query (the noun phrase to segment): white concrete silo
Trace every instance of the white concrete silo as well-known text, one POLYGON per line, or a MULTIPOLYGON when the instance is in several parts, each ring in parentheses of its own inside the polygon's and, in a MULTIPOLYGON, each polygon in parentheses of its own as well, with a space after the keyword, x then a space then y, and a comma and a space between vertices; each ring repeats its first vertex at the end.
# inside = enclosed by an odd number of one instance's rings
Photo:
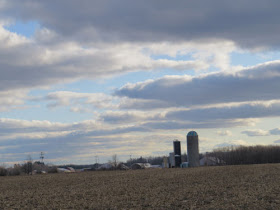
POLYGON ((187 135, 187 147, 188 159, 189 167, 198 167, 200 165, 199 158, 199 149, 198 134, 194 131, 190 131, 187 135))

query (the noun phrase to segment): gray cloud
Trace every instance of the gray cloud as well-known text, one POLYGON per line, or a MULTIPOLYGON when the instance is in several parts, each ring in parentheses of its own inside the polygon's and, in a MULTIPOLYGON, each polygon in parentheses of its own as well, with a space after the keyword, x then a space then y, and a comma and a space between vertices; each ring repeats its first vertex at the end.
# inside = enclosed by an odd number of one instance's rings
MULTIPOLYGON (((233 127, 237 125, 235 123, 229 124, 227 122, 233 122, 236 120, 240 121, 245 120, 251 120, 253 124, 255 122, 254 118, 261 118, 274 116, 280 116, 280 102, 279 101, 275 102, 260 102, 244 103, 232 105, 227 105, 215 107, 210 107, 196 108, 185 110, 169 110, 164 112, 156 111, 147 111, 143 112, 137 111, 127 111, 107 112, 99 115, 98 120, 107 123, 113 124, 117 123, 117 124, 140 123, 138 122, 148 123, 148 126, 151 126, 157 129, 161 127, 161 126, 165 129, 179 129, 185 127, 191 126, 196 126, 199 128, 204 127, 214 127, 219 128, 219 126, 224 127, 222 123, 225 123, 226 127, 233 127)), ((222 132, 221 131, 217 134, 222 135, 230 135, 229 131, 222 132)))
POLYGON ((12 109, 24 109, 28 107, 28 106, 25 105, 25 99, 26 101, 29 97, 27 95, 26 91, 19 90, 17 91, 13 91, 1 92, 0 90, 0 112, 10 111, 12 109))
POLYGON ((98 155, 101 162, 106 162, 111 154, 118 154, 118 157, 124 157, 124 160, 128 159, 130 154, 137 156, 144 155, 149 155, 153 152, 161 152, 161 155, 166 153, 166 147, 170 146, 172 142, 171 139, 178 139, 183 136, 175 134, 174 135, 154 134, 153 135, 147 134, 148 135, 130 136, 116 136, 96 137, 92 138, 87 136, 81 137, 82 136, 77 137, 73 136, 71 137, 47 139, 29 141, 19 138, 12 141, 5 141, 1 144, 6 145, 0 147, 1 155, 1 161, 10 162, 21 162, 25 160, 28 154, 32 156, 33 160, 37 160, 41 151, 45 151, 45 162, 50 162, 58 164, 61 163, 65 164, 66 163, 91 163, 95 160, 94 156, 98 155), (142 147, 142 151, 139 151, 138 147, 142 147), (157 148, 154 147, 155 143, 157 144, 157 148), (13 146, 15 143, 17 147, 13 146))
POLYGON ((241 133, 245 134, 249 136, 261 136, 276 135, 280 135, 280 128, 274 128, 276 129, 272 129, 268 131, 263 130, 259 129, 251 130, 242 131, 241 133))
POLYGON ((196 129, 201 128, 199 129, 206 128, 226 128, 249 125, 255 122, 251 120, 215 120, 208 122, 190 122, 178 121, 174 121, 168 120, 170 121, 165 121, 147 122, 142 125, 148 128, 160 130, 169 130, 188 129, 196 129))
POLYGON ((276 141, 273 142, 275 143, 280 143, 280 140, 276 140, 276 141))
POLYGON ((234 119, 255 118, 259 118, 276 116, 280 116, 280 102, 273 102, 269 103, 261 102, 254 102, 250 103, 246 103, 235 105, 227 105, 223 106, 215 107, 196 108, 188 110, 170 111, 164 116, 168 119, 179 120, 202 121, 209 121, 217 119, 234 119))
MULTIPOLYGON (((11 139, 18 139, 19 137, 24 141, 39 141, 43 139, 47 140, 58 139, 69 141, 74 138, 75 139, 89 137, 106 136, 122 134, 134 132, 152 132, 156 130, 174 130, 179 129, 202 128, 231 127, 251 124, 253 120, 218 120, 210 122, 201 122, 173 121, 166 121, 168 120, 157 121, 159 120, 134 123, 130 125, 122 126, 114 125, 107 126, 94 121, 84 121, 76 123, 52 123, 48 121, 34 121, 8 119, 0 118, 0 130, 1 134, 0 139, 2 141, 11 141, 11 139)), ((13 143, 17 143, 14 140, 13 143)))
POLYGON ((280 135, 280 128, 277 128, 273 129, 269 131, 271 135, 280 135))
POLYGON ((134 2, 127 0, 120 1, 108 0, 85 0, 81 3, 74 0, 62 0, 58 1, 52 0, 46 1, 24 0, 7 1, 6 11, 2 11, 2 15, 13 17, 16 13, 18 18, 25 20, 39 20, 41 25, 51 29, 66 37, 74 38, 84 42, 90 42, 98 40, 107 41, 125 40, 134 41, 169 41, 203 39, 228 39, 233 40, 240 45, 244 47, 255 47, 262 46, 279 47, 280 39, 278 35, 280 31, 279 22, 280 15, 279 12, 280 5, 279 1, 273 0, 268 3, 260 0, 250 0, 246 1, 240 0, 232 2, 223 2, 216 0, 209 2, 200 0, 191 2, 187 1, 177 1, 176 3, 166 0, 160 2, 154 1, 140 1, 134 2))
MULTIPOLYGON (((108 112, 98 115, 98 121, 111 124, 129 124, 142 123, 142 125, 152 129, 173 129, 196 128, 220 128, 233 127, 247 125, 253 125, 259 120, 255 118, 275 117, 280 116, 280 101, 267 101, 265 102, 254 102, 231 104, 222 105, 215 107, 210 107, 196 108, 184 110, 165 110, 164 112, 158 111, 126 111, 108 112)), ((279 128, 268 131, 258 130, 246 130, 241 133, 251 136, 278 135, 280 134, 279 128)), ((223 136, 232 134, 228 131, 220 131, 216 134, 223 136)))
POLYGON ((102 122, 113 124, 125 124, 133 122, 148 120, 147 116, 139 114, 124 112, 120 113, 116 112, 112 112, 108 113, 109 112, 102 114, 99 116, 99 120, 104 121, 102 122))
POLYGON ((56 91, 58 92, 53 92, 49 93, 44 97, 36 100, 40 100, 53 101, 47 105, 49 107, 68 106, 72 105, 81 104, 85 105, 88 104, 98 108, 116 108, 116 105, 113 105, 113 103, 114 97, 107 95, 103 93, 82 93, 67 91, 56 91))
POLYGON ((61 43, 55 46, 49 46, 41 45, 40 43, 32 42, 24 38, 9 32, 0 27, 0 91, 7 90, 32 88, 46 86, 59 83, 63 80, 65 82, 70 82, 79 78, 94 74, 101 76, 105 75, 110 67, 114 66, 115 61, 108 54, 104 57, 104 52, 96 52, 84 50, 80 47, 72 43, 61 43), (102 72, 92 71, 89 67, 93 65, 97 68, 102 68, 106 73, 102 75, 102 72), (101 65, 106 62, 109 66, 101 65))
POLYGON ((163 108, 162 109, 172 106, 173 105, 169 103, 171 102, 158 100, 151 99, 147 100, 143 99, 127 98, 125 98, 124 103, 120 103, 119 107, 120 109, 135 110, 144 110, 159 109, 163 108))
POLYGON ((280 99, 278 91, 280 88, 280 61, 275 61, 248 68, 244 70, 231 73, 222 72, 220 73, 214 73, 203 76, 189 77, 191 76, 167 76, 160 79, 133 84, 130 84, 123 87, 114 93, 118 96, 123 96, 135 99, 157 100, 166 103, 168 102, 169 106, 179 106, 188 107, 194 105, 200 105, 233 102, 238 102, 264 100, 280 99))
POLYGON ((253 130, 247 130, 240 132, 243 134, 247 134, 245 135, 253 137, 256 136, 266 136, 270 135, 269 131, 265 131, 260 129, 255 130, 257 129, 253 130))
POLYGON ((97 129, 98 127, 95 122, 90 120, 77 123, 60 123, 47 121, 31 120, 33 121, 24 120, 20 120, 4 118, 0 118, 0 131, 1 135, 8 134, 25 133, 46 132, 66 132, 78 130, 97 129))

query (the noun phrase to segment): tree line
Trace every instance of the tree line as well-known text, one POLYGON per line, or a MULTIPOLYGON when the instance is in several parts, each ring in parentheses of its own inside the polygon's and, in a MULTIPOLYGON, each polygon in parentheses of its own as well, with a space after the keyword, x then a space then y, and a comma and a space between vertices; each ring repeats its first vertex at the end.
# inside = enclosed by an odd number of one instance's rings
POLYGON ((260 145, 256 146, 242 146, 234 147, 234 146, 217 149, 213 150, 213 152, 207 153, 207 156, 216 158, 217 163, 227 165, 253 164, 275 163, 280 163, 280 146, 273 145, 269 146, 265 146, 260 145))
MULTIPOLYGON (((200 159, 204 156, 210 157, 219 165, 229 165, 252 164, 276 163, 280 163, 280 146, 273 145, 267 146, 257 145, 259 146, 241 146, 235 147, 233 146, 216 149, 211 152, 204 154, 200 154, 200 159)), ((47 165, 38 161, 34 162, 30 159, 21 164, 16 164, 12 167, 8 168, 4 167, 0 167, 0 176, 14 175, 27 174, 32 174, 32 172, 40 173, 44 172, 51 173, 57 173, 57 166, 47 165)), ((149 163, 152 165, 161 165, 165 156, 156 156, 132 158, 126 161, 125 165, 129 167, 135 163, 149 163)), ((113 155, 112 160, 108 161, 115 167, 112 168, 118 169, 118 165, 124 164, 118 161, 117 155, 113 155)), ((91 164, 89 165, 66 165, 76 168, 74 169, 82 168, 86 167, 95 169, 98 166, 95 164, 91 164)), ((183 153, 182 156, 182 162, 187 162, 188 160, 187 154, 183 153)))
POLYGON ((25 174, 27 175, 31 175, 35 172, 37 173, 35 174, 48 173, 57 173, 57 167, 52 165, 45 165, 45 164, 38 161, 34 162, 32 160, 28 160, 21 164, 14 164, 14 166, 12 167, 7 167, 9 168, 2 166, 0 168, 0 176, 13 176, 25 174))

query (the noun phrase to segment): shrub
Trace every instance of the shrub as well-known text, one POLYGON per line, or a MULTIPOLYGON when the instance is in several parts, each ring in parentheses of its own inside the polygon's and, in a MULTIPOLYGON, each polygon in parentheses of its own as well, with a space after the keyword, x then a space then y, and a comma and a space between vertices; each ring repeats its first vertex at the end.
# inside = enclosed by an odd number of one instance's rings
POLYGON ((16 167, 12 168, 11 168, 7 170, 9 176, 15 176, 20 175, 21 171, 20 172, 20 168, 16 167))
POLYGON ((8 174, 8 172, 6 168, 2 167, 0 167, 0 176, 7 176, 8 174))
POLYGON ((47 172, 50 173, 57 173, 58 171, 57 172, 57 167, 56 166, 52 166, 48 168, 47 172))

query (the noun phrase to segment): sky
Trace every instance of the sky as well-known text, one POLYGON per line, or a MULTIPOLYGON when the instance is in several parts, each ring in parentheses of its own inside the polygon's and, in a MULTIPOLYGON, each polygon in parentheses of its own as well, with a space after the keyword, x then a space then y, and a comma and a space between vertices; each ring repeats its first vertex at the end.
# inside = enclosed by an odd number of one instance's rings
POLYGON ((280 145, 280 139, 280 12, 280 2, 275 0, 195 1, 144 0, 140 1, 122 0, 47 0, 0 0, 0 164, 10 165, 23 162, 30 156, 37 161, 42 151, 45 155, 45 162, 55 164, 94 164, 97 156, 99 162, 107 162, 115 153, 122 162, 132 157, 168 155, 173 149, 173 139, 181 140, 182 152, 186 152, 186 134, 193 129, 199 134, 199 149, 202 153, 226 146, 247 145, 280 145))

